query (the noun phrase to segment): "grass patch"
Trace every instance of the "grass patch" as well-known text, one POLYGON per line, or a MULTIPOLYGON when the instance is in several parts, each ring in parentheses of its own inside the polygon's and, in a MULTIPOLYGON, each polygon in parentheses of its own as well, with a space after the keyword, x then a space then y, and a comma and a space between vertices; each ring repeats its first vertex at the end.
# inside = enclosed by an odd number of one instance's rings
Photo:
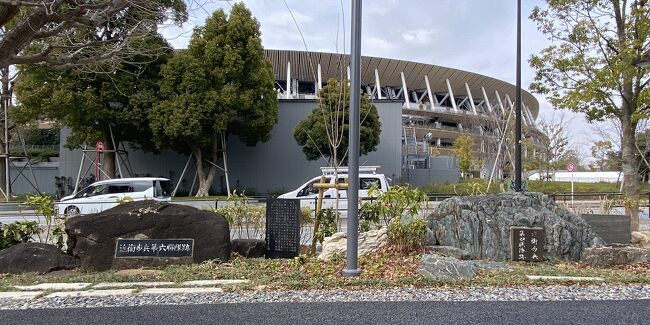
POLYGON ((358 262, 362 272, 358 278, 344 278, 339 275, 345 265, 345 261, 340 255, 326 262, 302 255, 295 259, 275 260, 235 258, 226 263, 207 262, 193 265, 176 265, 163 268, 161 273, 131 276, 119 275, 115 271, 97 272, 82 272, 75 274, 59 276, 46 276, 34 274, 8 275, 0 275, 0 291, 10 291, 13 285, 31 285, 44 282, 88 282, 92 283, 111 282, 168 281, 179 283, 190 280, 235 279, 248 279, 250 283, 228 286, 224 286, 224 290, 230 291, 245 290, 288 290, 331 289, 341 288, 350 289, 383 289, 401 287, 429 288, 474 286, 503 287, 557 284, 563 282, 553 281, 534 281, 527 279, 526 275, 602 277, 605 284, 650 284, 650 263, 608 268, 593 268, 577 263, 512 263, 512 270, 480 271, 474 279, 454 281, 428 280, 417 273, 417 268, 423 253, 422 250, 399 254, 392 247, 368 256, 361 257, 358 262))
POLYGON ((218 195, 216 196, 207 196, 203 197, 189 196, 180 196, 172 197, 172 201, 202 201, 210 201, 210 200, 214 201, 223 200, 227 200, 229 196, 225 195, 218 195))

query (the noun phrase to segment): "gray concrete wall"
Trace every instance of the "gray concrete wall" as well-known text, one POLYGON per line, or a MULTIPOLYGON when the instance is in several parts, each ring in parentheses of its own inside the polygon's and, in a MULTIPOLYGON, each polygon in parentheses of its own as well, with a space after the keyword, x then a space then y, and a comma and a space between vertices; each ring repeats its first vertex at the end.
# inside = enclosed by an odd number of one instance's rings
MULTIPOLYGON (((301 149, 293 137, 293 130, 298 123, 309 115, 316 106, 317 101, 298 100, 292 101, 280 101, 280 109, 279 122, 272 131, 272 137, 268 142, 252 147, 245 146, 235 137, 231 138, 228 143, 229 165, 231 186, 236 186, 241 189, 247 189, 259 192, 284 192, 295 189, 312 177, 320 175, 320 167, 326 166, 327 162, 324 158, 316 161, 307 161, 301 149)), ((380 141, 376 151, 360 157, 360 165, 377 165, 381 166, 380 172, 392 178, 400 177, 401 171, 401 103, 391 102, 375 102, 382 125, 380 141)))
MULTIPOLYGON (((307 161, 293 137, 293 130, 297 124, 311 113, 318 102, 305 100, 282 100, 280 104, 279 121, 272 131, 270 140, 265 143, 259 143, 254 147, 245 146, 237 137, 231 137, 228 141, 228 162, 231 189, 248 190, 249 194, 257 193, 282 192, 295 189, 310 178, 319 175, 321 166, 326 166, 326 160, 307 161)), ((380 143, 376 151, 359 158, 362 165, 379 165, 381 172, 394 179, 401 177, 401 103, 386 101, 375 102, 382 125, 380 143)), ((176 183, 188 158, 171 151, 164 151, 159 154, 146 153, 129 149, 128 159, 132 170, 130 175, 124 170, 125 176, 160 176, 170 178, 176 183)), ((64 140, 61 145, 59 176, 72 179, 73 184, 78 172, 82 155, 82 150, 69 150, 63 147, 64 140)), ((90 152, 80 173, 87 178, 96 170, 92 167, 95 152, 90 152)), ((187 193, 195 175, 195 169, 190 168, 181 183, 181 191, 187 193)), ((216 192, 225 192, 225 179, 222 172, 216 179, 212 189, 216 192)), ((61 140, 66 138, 71 131, 62 129, 61 140)))
POLYGON ((32 164, 32 168, 36 181, 25 162, 15 161, 10 169, 11 181, 12 181, 11 190, 12 194, 24 194, 28 193, 37 194, 36 186, 40 191, 41 193, 50 194, 56 194, 56 178, 58 175, 58 162, 45 162, 32 164))
POLYGON ((404 168, 402 171, 402 176, 400 181, 403 183, 407 183, 413 186, 422 186, 434 183, 445 183, 443 182, 455 183, 459 181, 460 171, 458 167, 457 158, 449 156, 430 157, 430 169, 414 169, 404 168))

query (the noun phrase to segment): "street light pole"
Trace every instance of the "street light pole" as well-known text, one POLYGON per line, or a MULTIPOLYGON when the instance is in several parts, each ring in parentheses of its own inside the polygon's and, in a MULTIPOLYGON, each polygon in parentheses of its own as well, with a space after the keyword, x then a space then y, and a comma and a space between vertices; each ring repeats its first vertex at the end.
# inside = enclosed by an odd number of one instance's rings
POLYGON ((515 130, 515 192, 522 192, 522 175, 521 140, 522 133, 521 124, 522 105, 521 92, 521 0, 517 0, 517 18, 516 35, 517 39, 516 68, 516 107, 515 130))
POLYGON ((342 270, 342 276, 347 277, 355 277, 360 275, 360 270, 357 265, 358 245, 358 202, 359 180, 359 156, 360 128, 360 71, 361 49, 361 36, 362 0, 352 0, 352 4, 351 17, 352 21, 351 32, 350 102, 349 109, 349 137, 348 182, 347 198, 348 202, 347 213, 347 264, 346 268, 342 270))

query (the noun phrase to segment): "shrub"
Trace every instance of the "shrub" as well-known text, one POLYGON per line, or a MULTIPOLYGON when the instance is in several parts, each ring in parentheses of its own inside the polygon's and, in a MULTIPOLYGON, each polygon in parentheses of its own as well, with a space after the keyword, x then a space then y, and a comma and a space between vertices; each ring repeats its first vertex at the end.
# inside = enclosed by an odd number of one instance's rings
POLYGON ((422 203, 427 202, 427 197, 425 193, 416 188, 411 188, 407 186, 394 186, 385 192, 380 192, 374 187, 369 190, 370 197, 377 197, 373 202, 367 203, 368 207, 361 207, 364 212, 368 213, 367 220, 371 221, 377 219, 378 217, 383 218, 385 225, 389 225, 392 219, 404 216, 413 217, 419 213, 422 203))
POLYGON ((22 243, 29 242, 32 238, 36 234, 40 233, 40 228, 38 222, 30 221, 19 221, 4 225, 0 224, 0 250, 10 247, 17 244, 22 243))
POLYGON ((226 200, 233 203, 226 206, 217 208, 216 212, 226 218, 230 226, 231 233, 231 237, 256 239, 263 238, 265 231, 265 208, 260 206, 255 206, 248 203, 248 197, 244 193, 238 194, 235 192, 226 200))
POLYGON ((399 217, 392 220, 388 227, 388 235, 390 244, 396 246, 399 251, 403 252, 420 247, 425 240, 427 227, 425 221, 421 219, 415 219, 403 224, 399 217))
POLYGON ((54 243, 57 247, 62 248, 66 239, 66 235, 64 230, 66 217, 58 218, 54 205, 54 197, 42 195, 37 196, 27 195, 26 203, 32 206, 39 217, 39 221, 41 216, 45 222, 45 229, 39 232, 39 240, 43 243, 54 243))
POLYGON ((324 238, 333 235, 337 230, 337 226, 336 222, 337 218, 337 213, 331 208, 326 209, 321 209, 319 212, 320 225, 319 226, 318 232, 314 235, 317 240, 321 243, 323 242, 324 238))
POLYGON ((359 230, 362 232, 366 232, 370 230, 373 225, 379 225, 380 221, 380 215, 381 213, 379 205, 374 202, 363 202, 358 214, 359 222, 359 230))

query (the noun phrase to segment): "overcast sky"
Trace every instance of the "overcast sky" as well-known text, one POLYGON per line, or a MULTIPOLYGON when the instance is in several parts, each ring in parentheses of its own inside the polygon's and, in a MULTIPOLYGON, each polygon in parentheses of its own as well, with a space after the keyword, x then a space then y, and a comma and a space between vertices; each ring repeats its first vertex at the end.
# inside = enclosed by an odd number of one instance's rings
MULTIPOLYGON (((516 69, 516 0, 365 0, 363 4, 362 55, 384 57, 439 65, 470 71, 515 83, 516 69)), ((264 48, 349 53, 350 0, 285 0, 262 0, 245 0, 245 4, 260 23, 264 48), (304 38, 304 44, 300 32, 304 38)), ((544 2, 540 0, 522 0, 522 86, 527 89, 534 77, 534 72, 528 65, 527 61, 531 54, 537 53, 549 43, 528 18, 531 11, 535 6, 543 6, 544 2)), ((539 119, 549 120, 563 118, 571 124, 569 132, 571 145, 577 147, 587 158, 593 140, 599 137, 594 131, 585 136, 585 132, 591 128, 581 114, 553 110, 542 95, 535 95, 539 101, 541 110, 539 119)), ((175 48, 186 48, 194 26, 203 24, 207 15, 219 8, 229 9, 231 1, 216 1, 198 6, 203 0, 195 0, 190 8, 190 20, 182 28, 166 27, 161 30, 175 48)))

